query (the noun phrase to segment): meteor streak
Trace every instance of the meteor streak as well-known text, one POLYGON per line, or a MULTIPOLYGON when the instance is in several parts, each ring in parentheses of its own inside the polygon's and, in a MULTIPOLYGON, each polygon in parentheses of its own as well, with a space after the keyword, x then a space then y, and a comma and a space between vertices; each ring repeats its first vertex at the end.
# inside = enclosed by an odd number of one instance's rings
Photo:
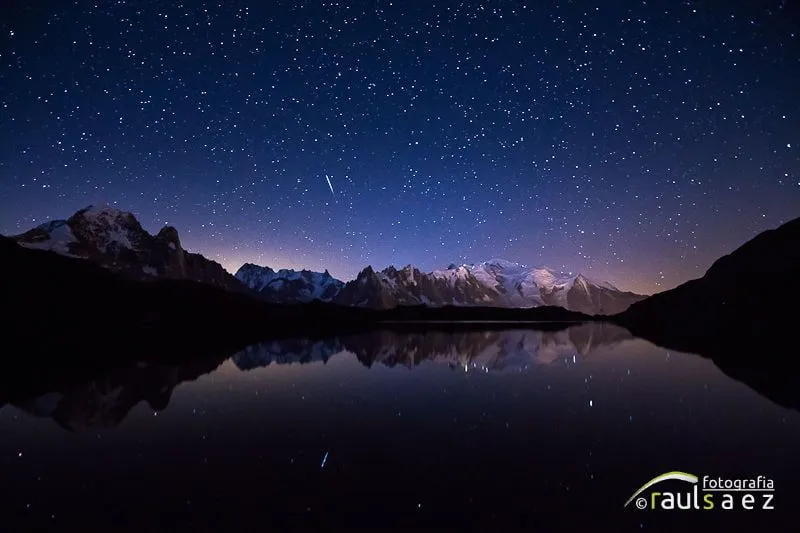
POLYGON ((326 173, 325 177, 331 191, 331 193, 335 195, 335 193, 330 180, 329 176, 326 173))

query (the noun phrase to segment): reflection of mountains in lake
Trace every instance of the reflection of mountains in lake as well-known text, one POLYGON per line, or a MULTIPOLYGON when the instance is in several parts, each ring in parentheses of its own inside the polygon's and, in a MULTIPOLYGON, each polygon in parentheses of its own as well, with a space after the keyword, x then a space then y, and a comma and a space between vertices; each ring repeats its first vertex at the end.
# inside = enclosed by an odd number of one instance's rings
POLYGON ((64 385, 55 390, 30 398, 23 398, 12 403, 19 408, 35 416, 50 417, 66 429, 75 430, 117 426, 135 406, 144 400, 155 411, 163 411, 167 407, 174 389, 183 382, 192 381, 205 374, 212 372, 222 363, 223 359, 191 362, 179 365, 154 365, 142 363, 130 367, 118 368, 87 381, 64 385))
MULTIPOLYGON (((273 365, 285 365, 318 362, 324 363, 342 353, 354 354, 363 366, 414 367, 423 364, 446 364, 452 368, 495 373, 514 372, 567 359, 590 357, 599 349, 612 348, 634 337, 625 329, 606 323, 595 322, 575 325, 558 330, 551 324, 548 330, 513 329, 475 330, 382 330, 318 340, 300 339, 266 342, 249 346, 230 357, 233 364, 242 371, 273 365)), ((170 400, 173 390, 182 383, 215 371, 230 355, 224 354, 217 357, 206 357, 183 363, 141 363, 83 375, 56 373, 45 381, 28 378, 24 374, 6 373, 0 384, 0 406, 9 403, 34 416, 51 418, 69 430, 117 426, 135 406, 144 401, 155 411, 165 410, 170 400)), ((786 407, 800 409, 800 396, 795 385, 794 373, 788 369, 758 364, 730 368, 713 359, 724 372, 750 386, 764 396, 786 407)))
POLYGON ((548 364, 557 359, 577 355, 586 356, 598 348, 615 344, 633 338, 625 329, 606 323, 585 323, 557 331, 521 330, 475 330, 449 331, 431 330, 409 331, 382 330, 356 335, 314 341, 306 339, 267 342, 249 346, 230 358, 239 369, 246 370, 276 364, 326 362, 337 353, 352 352, 367 368, 379 363, 389 367, 402 366, 410 368, 426 361, 448 364, 455 367, 471 367, 489 371, 520 370, 536 364, 548 364))
MULTIPOLYGON (((521 370, 536 364, 546 364, 562 357, 587 356, 594 350, 632 338, 626 330, 610 324, 586 323, 558 331, 511 330, 437 331, 376 331, 364 334, 320 340, 299 339, 268 342, 253 345, 233 355, 230 360, 242 371, 274 364, 325 362, 331 357, 344 352, 354 353, 365 366, 381 365, 413 367, 427 360, 461 368, 479 368, 486 371, 521 370)), ((11 403, 31 415, 51 418, 68 430, 117 426, 135 406, 144 401, 156 412, 167 407, 173 391, 180 383, 194 380, 217 369, 227 357, 220 357, 173 365, 139 363, 133 366, 119 368, 81 380, 73 378, 47 388, 47 392, 34 388, 28 392, 17 392, 11 395, 11 403)), ((0 391, 5 397, 8 391, 0 391)))

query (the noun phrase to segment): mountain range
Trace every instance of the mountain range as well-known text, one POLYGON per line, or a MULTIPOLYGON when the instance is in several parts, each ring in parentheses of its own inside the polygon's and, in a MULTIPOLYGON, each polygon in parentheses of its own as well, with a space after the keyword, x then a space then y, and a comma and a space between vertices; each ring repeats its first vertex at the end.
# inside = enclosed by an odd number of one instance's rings
POLYGON ((378 272, 370 266, 363 269, 354 280, 345 283, 324 272, 284 269, 278 270, 246 263, 232 276, 221 265, 198 254, 187 252, 182 248, 177 230, 171 226, 165 226, 154 236, 145 231, 133 214, 106 205, 89 207, 80 210, 67 219, 47 222, 12 238, 26 248, 52 251, 62 255, 85 259, 130 278, 139 280, 178 279, 197 281, 238 292, 249 292, 270 303, 305 303, 317 300, 341 305, 385 309, 401 306, 473 306, 518 308, 555 306, 591 315, 612 315, 620 312, 646 296, 620 290, 609 283, 579 275, 565 274, 543 266, 531 268, 500 259, 469 265, 451 265, 446 269, 426 273, 411 265, 398 269, 392 266, 378 272))
MULTIPOLYGON (((31 295, 61 294, 74 302, 55 301, 45 309, 66 309, 79 303, 98 320, 111 323, 114 319, 91 308, 113 291, 131 293, 130 300, 145 309, 145 320, 163 320, 173 312, 186 312, 188 303, 175 300, 178 294, 192 295, 189 300, 210 299, 239 312, 248 307, 275 319, 293 314, 287 307, 259 307, 249 295, 273 304, 317 302, 316 307, 306 308, 296 316, 315 313, 355 323, 368 320, 485 320, 495 317, 528 320, 547 315, 561 320, 578 319, 589 314, 613 315, 613 321, 647 338, 679 338, 692 347, 692 337, 710 339, 709 331, 725 331, 732 324, 742 325, 739 335, 789 319, 800 295, 800 218, 762 233, 713 264, 703 277, 646 298, 581 275, 563 275, 545 267, 529 268, 498 259, 474 265, 452 265, 447 269, 424 273, 410 265, 400 269, 390 267, 379 272, 368 266, 351 282, 343 283, 324 272, 277 270, 246 264, 233 277, 215 262, 183 250, 176 229, 166 226, 155 235, 147 233, 132 214, 104 206, 84 208, 65 220, 51 221, 0 243, 8 279, 16 282, 5 284, 6 301, 36 307, 31 295), (125 283, 121 280, 160 282, 155 290, 125 283), (379 319, 360 311, 392 308, 379 319), (200 285, 241 295, 242 300, 204 289, 200 285), (196 281, 195 285, 163 285, 169 281, 196 281), (532 315, 521 307, 542 311, 532 315), (162 302, 156 310, 153 301, 162 302)), ((51 323, 64 330, 66 317, 49 314, 51 323)), ((33 330, 37 325, 20 319, 20 326, 33 330)), ((13 322, 20 314, 4 305, 13 322)), ((187 316, 197 316, 193 308, 187 316)))
POLYGON ((387 309, 399 306, 478 306, 520 308, 547 306, 556 306, 586 314, 609 315, 618 313, 645 296, 619 290, 609 283, 588 278, 582 274, 572 275, 561 273, 546 267, 529 268, 501 259, 494 259, 483 263, 466 265, 451 265, 446 269, 426 273, 411 265, 398 269, 392 266, 377 272, 370 265, 362 270, 354 280, 344 283, 331 277, 328 272, 322 273, 307 271, 277 270, 247 263, 234 276, 268 301, 285 303, 306 302, 316 299, 351 306, 360 306, 376 309, 387 309))
POLYGON ((398 270, 392 266, 377 273, 370 266, 361 271, 356 279, 344 285, 333 301, 340 304, 362 306, 379 309, 413 305, 440 306, 477 306, 519 308, 555 306, 582 313, 596 315, 611 315, 622 311, 645 296, 619 290, 609 283, 591 279, 581 274, 575 275, 564 274, 545 267, 528 268, 502 259, 494 259, 483 263, 466 265, 452 265, 447 269, 425 273, 410 265, 398 270))

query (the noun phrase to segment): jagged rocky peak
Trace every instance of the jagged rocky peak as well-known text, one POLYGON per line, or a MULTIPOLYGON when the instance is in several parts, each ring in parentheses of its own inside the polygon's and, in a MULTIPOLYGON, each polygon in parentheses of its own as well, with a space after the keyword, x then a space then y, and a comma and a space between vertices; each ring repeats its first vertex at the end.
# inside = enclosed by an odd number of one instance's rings
POLYGON ((484 262, 484 265, 488 267, 493 267, 499 270, 515 269, 524 268, 522 265, 506 260, 497 258, 493 258, 488 261, 484 262))
POLYGON ((420 272, 417 268, 410 264, 408 264, 398 269, 398 268, 393 265, 390 265, 378 273, 388 277, 394 278, 399 276, 408 277, 420 272))
POLYGON ((51 220, 13 238, 16 242, 25 247, 52 251, 64 255, 87 258, 104 255, 117 256, 127 250, 134 250, 150 237, 133 214, 108 205, 104 204, 97 206, 89 206, 79 210, 67 219, 51 220))
POLYGON ((98 218, 113 219, 117 219, 121 218, 131 220, 135 220, 135 217, 132 213, 107 204, 99 204, 97 205, 90 205, 74 213, 71 218, 79 218, 94 219, 98 218))
POLYGON ((256 272, 265 271, 274 272, 270 267, 257 265, 252 263, 244 263, 239 269, 236 273, 243 272, 241 273, 248 272, 256 272))
MULTIPOLYGON (((371 265, 368 265, 360 271, 356 279, 370 279, 376 277, 376 273, 371 265)), ((394 267, 390 267, 388 268, 394 269, 394 267)))
POLYGON ((135 216, 131 213, 106 204, 99 204, 80 209, 66 220, 54 220, 12 238, 19 244, 25 247, 52 251, 64 255, 86 259, 114 271, 136 279, 187 279, 214 285, 237 291, 246 291, 243 285, 229 274, 217 263, 197 254, 188 253, 182 248, 177 230, 170 226, 163 227, 155 236, 145 231, 135 216))
POLYGON ((76 212, 67 220, 72 225, 80 223, 94 224, 100 226, 117 226, 132 229, 136 229, 141 230, 141 225, 134 215, 130 212, 122 210, 106 204, 100 205, 91 205, 76 212))
POLYGON ((53 220, 41 224, 32 230, 30 231, 39 230, 48 233, 58 230, 58 229, 68 225, 67 220, 53 220))
POLYGON ((420 272, 417 268, 410 264, 405 265, 400 271, 401 272, 407 275, 412 275, 420 272))
POLYGON ((239 268, 235 274, 236 279, 255 291, 259 291, 274 278, 276 273, 270 267, 264 267, 251 263, 245 263, 239 268))
POLYGON ((67 221, 74 235, 81 241, 94 244, 98 252, 118 252, 122 249, 135 249, 145 243, 141 242, 150 237, 133 214, 108 205, 103 204, 96 206, 92 205, 78 211, 70 217, 67 221))
POLYGON ((11 237, 18 243, 23 246, 28 248, 49 250, 63 255, 74 256, 79 256, 83 255, 80 249, 78 241, 69 225, 67 220, 53 220, 41 224, 22 234, 11 237))
POLYGON ((313 271, 306 269, 298 271, 291 269, 281 269, 276 271, 269 267, 247 263, 240 267, 235 276, 238 280, 265 299, 269 301, 284 303, 294 303, 309 302, 315 300, 329 301, 335 297, 344 284, 330 275, 327 270, 323 273, 313 271))
POLYGON ((410 264, 398 270, 393 265, 376 274, 370 266, 363 270, 354 281, 345 286, 336 301, 343 304, 377 307, 400 305, 466 305, 516 307, 557 306, 592 314, 610 314, 624 309, 642 296, 621 292, 610 284, 540 266, 532 268, 510 261, 496 258, 477 264, 450 264, 447 269, 425 273, 410 264))
POLYGON ((156 238, 167 243, 169 248, 174 250, 178 250, 182 249, 179 237, 178 231, 175 227, 167 225, 160 230, 156 236, 156 238))
POLYGON ((418 281, 422 278, 421 272, 415 267, 410 264, 408 264, 401 269, 398 274, 403 282, 412 284, 413 285, 417 285, 418 281))

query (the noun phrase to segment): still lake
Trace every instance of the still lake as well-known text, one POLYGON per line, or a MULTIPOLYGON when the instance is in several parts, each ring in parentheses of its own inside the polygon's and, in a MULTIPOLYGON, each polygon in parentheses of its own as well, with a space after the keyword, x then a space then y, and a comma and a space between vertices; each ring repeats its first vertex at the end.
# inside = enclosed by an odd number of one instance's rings
MULTIPOLYGON (((381 331, 339 338, 266 342, 214 359, 167 365, 139 363, 28 395, 18 394, 0 409, 0 512, 4 531, 63 530, 150 531, 260 530, 346 525, 382 529, 471 528, 501 530, 647 531, 717 527, 730 531, 766 527, 771 531, 797 531, 800 475, 800 412, 777 404, 723 373, 708 358, 665 350, 611 325, 585 324, 561 331, 497 330, 402 332, 381 331), (649 479, 670 470, 733 479, 767 477, 774 482, 772 509, 734 510, 640 510, 624 502, 649 479)), ((667 481, 663 490, 690 491, 686 482, 667 481)))

